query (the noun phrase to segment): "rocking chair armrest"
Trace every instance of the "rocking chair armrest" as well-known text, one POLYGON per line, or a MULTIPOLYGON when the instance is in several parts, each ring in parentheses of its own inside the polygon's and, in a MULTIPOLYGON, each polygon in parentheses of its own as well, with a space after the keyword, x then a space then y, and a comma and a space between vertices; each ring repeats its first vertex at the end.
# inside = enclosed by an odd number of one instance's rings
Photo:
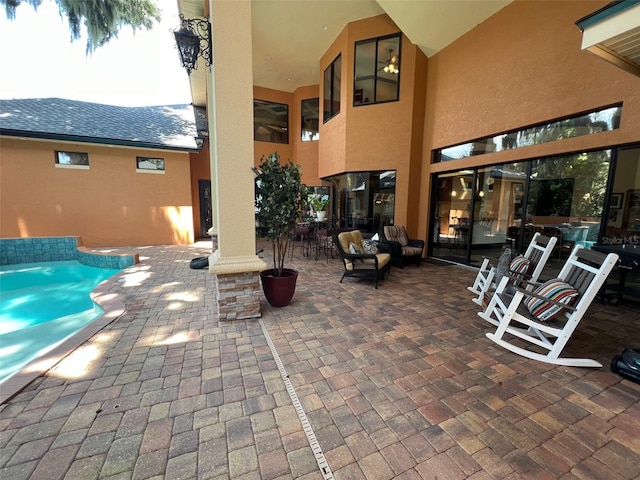
POLYGON ((536 286, 535 283, 529 281, 531 275, 527 273, 522 273, 516 272, 510 269, 506 272, 506 275, 514 285, 519 285, 526 284, 532 286, 536 286))
POLYGON ((519 285, 526 284, 524 285, 536 288, 534 287, 539 287, 544 282, 541 282, 537 281, 533 282, 527 279, 532 277, 529 275, 524 274, 524 278, 521 279, 518 283, 519 285))
POLYGON ((574 306, 557 301, 549 298, 542 295, 537 294, 531 291, 528 291, 517 286, 515 286, 514 289, 519 292, 522 292, 525 296, 532 297, 536 298, 568 310, 572 312, 578 310, 574 306))

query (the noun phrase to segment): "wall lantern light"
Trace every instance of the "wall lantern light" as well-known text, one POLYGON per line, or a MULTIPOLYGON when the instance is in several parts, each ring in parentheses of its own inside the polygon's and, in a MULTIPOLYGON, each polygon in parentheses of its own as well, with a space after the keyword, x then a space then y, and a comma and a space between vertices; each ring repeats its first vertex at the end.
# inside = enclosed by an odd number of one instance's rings
POLYGON ((197 68, 197 60, 200 55, 205 61, 207 66, 211 66, 211 25, 207 19, 187 19, 181 14, 180 16, 181 24, 180 28, 173 32, 179 52, 182 65, 187 69, 188 75, 197 68))

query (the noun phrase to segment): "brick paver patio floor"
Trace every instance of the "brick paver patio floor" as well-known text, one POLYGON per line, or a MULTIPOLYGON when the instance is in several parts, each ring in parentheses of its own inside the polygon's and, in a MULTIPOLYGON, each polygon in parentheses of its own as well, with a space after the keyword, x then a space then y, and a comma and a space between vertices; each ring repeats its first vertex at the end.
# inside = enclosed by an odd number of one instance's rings
MULTIPOLYGON (((290 306, 276 309, 262 301, 263 318, 219 323, 213 296, 214 278, 205 270, 189 269, 190 259, 209 253, 210 244, 122 249, 140 252, 141 262, 113 281, 109 290, 125 302, 127 312, 85 342, 46 375, 41 376, 0 407, 0 479, 58 479, 341 479, 634 479, 640 477, 640 386, 608 371, 611 357, 628 347, 640 347, 640 309, 595 302, 567 346, 565 354, 595 357, 606 367, 599 369, 558 367, 525 359, 500 348, 484 337, 490 326, 479 319, 467 288, 475 277, 475 270, 428 262, 419 267, 394 268, 378 288, 349 277, 339 284, 342 268, 339 259, 306 260, 297 253, 291 264, 300 271, 296 294, 290 306), (328 466, 322 473, 316 459, 320 449, 328 466), (319 448, 310 448, 309 430, 319 448), (309 423, 302 426, 300 410, 309 423)), ((265 261, 270 262, 270 249, 265 247, 265 261)))

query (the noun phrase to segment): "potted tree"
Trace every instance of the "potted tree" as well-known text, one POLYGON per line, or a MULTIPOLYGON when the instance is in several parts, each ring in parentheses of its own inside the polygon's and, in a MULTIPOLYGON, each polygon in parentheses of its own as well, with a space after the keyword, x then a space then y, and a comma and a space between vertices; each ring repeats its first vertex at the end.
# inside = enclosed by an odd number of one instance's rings
POLYGON ((329 200, 323 196, 318 194, 314 194, 314 195, 310 202, 313 209, 316 214, 318 221, 324 221, 326 218, 326 208, 328 205, 329 200))
POLYGON ((306 187, 301 181, 300 165, 290 162, 280 164, 278 152, 274 152, 266 156, 262 156, 258 167, 251 168, 255 174, 256 190, 255 203, 258 226, 265 236, 271 240, 274 264, 272 269, 263 270, 260 274, 264 293, 271 306, 280 307, 288 305, 294 294, 298 273, 295 269, 284 268, 284 263, 294 230, 304 205, 304 195, 306 191, 306 187))

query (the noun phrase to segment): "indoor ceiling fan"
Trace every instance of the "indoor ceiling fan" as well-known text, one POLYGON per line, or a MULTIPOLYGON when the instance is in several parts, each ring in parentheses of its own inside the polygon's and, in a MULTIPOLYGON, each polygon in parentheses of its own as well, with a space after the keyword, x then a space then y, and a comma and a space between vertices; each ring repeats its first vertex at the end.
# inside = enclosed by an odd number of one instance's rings
POLYGON ((389 49, 389 57, 386 61, 378 62, 383 65, 377 70, 379 71, 383 70, 386 73, 396 74, 400 72, 398 67, 399 61, 398 55, 393 53, 394 51, 393 49, 389 49))

